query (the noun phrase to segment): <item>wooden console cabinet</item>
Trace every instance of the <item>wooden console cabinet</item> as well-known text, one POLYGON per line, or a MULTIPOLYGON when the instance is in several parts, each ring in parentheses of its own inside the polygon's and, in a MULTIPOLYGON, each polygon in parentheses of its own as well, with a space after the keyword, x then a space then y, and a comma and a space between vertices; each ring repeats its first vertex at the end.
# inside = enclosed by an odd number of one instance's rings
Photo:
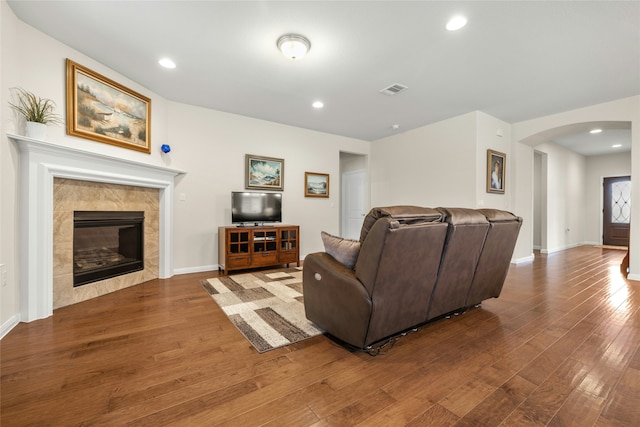
POLYGON ((299 252, 299 226, 293 225, 276 225, 270 226, 236 227, 219 227, 219 239, 218 258, 219 270, 227 273, 232 270, 246 269, 294 263, 298 266, 300 265, 299 252))

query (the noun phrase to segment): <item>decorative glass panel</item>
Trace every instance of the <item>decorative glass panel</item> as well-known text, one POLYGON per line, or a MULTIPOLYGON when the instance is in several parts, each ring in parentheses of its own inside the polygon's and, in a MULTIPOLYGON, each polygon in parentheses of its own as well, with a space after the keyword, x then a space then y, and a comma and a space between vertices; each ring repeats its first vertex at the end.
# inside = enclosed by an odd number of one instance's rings
POLYGON ((626 224, 630 224, 631 202, 631 181, 621 181, 612 183, 612 190, 611 223, 626 224))

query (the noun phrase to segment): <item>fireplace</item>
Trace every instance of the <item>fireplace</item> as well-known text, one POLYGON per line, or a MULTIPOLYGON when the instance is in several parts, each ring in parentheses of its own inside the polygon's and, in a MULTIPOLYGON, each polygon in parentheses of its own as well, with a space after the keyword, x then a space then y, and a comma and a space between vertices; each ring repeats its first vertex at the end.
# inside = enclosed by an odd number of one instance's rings
POLYGON ((89 151, 11 134, 6 135, 20 151, 20 228, 18 232, 21 236, 19 248, 20 268, 20 313, 14 320, 28 322, 52 316, 54 309, 66 306, 156 278, 167 278, 173 276, 173 224, 174 178, 187 172, 165 166, 116 157, 93 150, 89 151), (77 210, 110 210, 145 211, 145 269, 98 282, 91 286, 73 286, 72 256, 73 212, 77 210), (76 196, 74 201, 85 200, 84 204, 71 206, 66 203, 76 192, 65 192, 65 197, 55 197, 54 180, 96 185, 87 188, 91 197, 76 196), (119 200, 115 202, 105 195, 114 195, 113 186, 145 190, 145 194, 115 191, 119 200))
POLYGON ((75 287, 145 269, 144 268, 144 211, 74 211, 73 247, 73 286, 75 287))

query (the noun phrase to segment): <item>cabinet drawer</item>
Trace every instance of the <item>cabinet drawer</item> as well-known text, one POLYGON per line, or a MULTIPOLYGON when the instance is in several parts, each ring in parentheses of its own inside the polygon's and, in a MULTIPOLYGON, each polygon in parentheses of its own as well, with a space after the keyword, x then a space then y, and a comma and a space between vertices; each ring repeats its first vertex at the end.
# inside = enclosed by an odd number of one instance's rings
POLYGON ((238 257, 228 256, 226 259, 226 269, 235 269, 249 267, 251 266, 251 258, 248 256, 242 256, 238 257))
POLYGON ((252 258, 252 265, 257 266, 266 266, 273 265, 278 263, 278 256, 277 252, 273 251, 263 252, 254 252, 252 258))
POLYGON ((282 263, 289 263, 298 262, 297 255, 298 254, 294 251, 292 252, 281 252, 279 256, 279 262, 282 263))

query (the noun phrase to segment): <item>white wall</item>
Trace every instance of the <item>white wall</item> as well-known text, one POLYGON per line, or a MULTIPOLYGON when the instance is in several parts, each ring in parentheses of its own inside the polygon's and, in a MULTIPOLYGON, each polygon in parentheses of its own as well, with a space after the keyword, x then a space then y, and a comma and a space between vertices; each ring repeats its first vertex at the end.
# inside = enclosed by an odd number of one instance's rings
POLYGON ((547 143, 536 146, 535 150, 547 155, 546 198, 547 242, 545 251, 552 252, 580 245, 585 242, 585 215, 587 207, 584 184, 586 180, 586 157, 582 156, 553 143, 547 143))
POLYGON ((301 258, 312 252, 324 250, 320 235, 321 230, 337 234, 339 230, 340 170, 340 150, 367 155, 369 151, 369 142, 327 134, 178 103, 169 103, 169 138, 172 143, 171 159, 189 172, 177 180, 176 191, 174 237, 174 266, 178 273, 211 269, 217 262, 217 226, 231 225, 230 202, 231 191, 243 190, 245 182, 245 153, 284 159, 283 222, 301 225, 301 258), (304 172, 329 173, 331 186, 329 199, 304 197, 304 172), (182 193, 186 200, 179 200, 182 193))
POLYGON ((514 261, 518 262, 532 259, 533 151, 531 147, 513 142, 511 125, 480 111, 476 111, 376 141, 371 145, 371 181, 372 207, 399 204, 412 204, 431 207, 448 206, 504 209, 522 217, 524 221, 513 256, 514 261), (487 149, 503 152, 506 156, 506 175, 505 194, 486 193, 487 149))
POLYGON ((541 249, 543 240, 542 239, 542 198, 546 196, 546 187, 543 192, 542 170, 543 153, 536 152, 534 155, 534 170, 533 174, 534 180, 533 184, 534 189, 533 222, 533 245, 534 249, 541 249))
POLYGON ((511 211, 511 199, 515 193, 515 184, 513 170, 514 160, 511 149, 511 125, 493 117, 485 113, 477 111, 475 112, 476 124, 476 152, 475 179, 476 203, 468 207, 489 208, 493 208, 511 211), (504 194, 489 193, 486 191, 487 165, 487 150, 489 149, 506 154, 504 194))
POLYGON ((523 218, 523 221, 512 259, 516 262, 533 261, 533 232, 534 226, 532 214, 533 210, 533 197, 534 185, 532 177, 534 173, 533 156, 533 150, 531 147, 512 141, 512 161, 508 163, 511 165, 512 173, 508 175, 514 189, 511 195, 511 201, 512 211, 523 218))
POLYGON ((603 178, 610 177, 626 176, 631 174, 631 152, 609 155, 593 156, 587 157, 587 172, 585 184, 586 198, 586 228, 585 240, 590 243, 597 244, 602 244, 603 220, 602 214, 603 204, 603 178))
POLYGON ((511 125, 480 111, 470 113, 372 142, 371 178, 373 206, 397 204, 413 204, 436 207, 440 206, 483 207, 510 210, 512 198, 516 187, 513 179, 511 151, 511 125), (495 194, 486 192, 487 154, 488 148, 506 154, 506 172, 505 194, 495 194))
POLYGON ((7 286, 0 286, 0 337, 19 320, 16 316, 16 308, 18 304, 18 295, 16 286, 17 258, 17 228, 15 224, 17 216, 17 187, 15 177, 17 172, 16 153, 10 149, 7 140, 4 136, 5 132, 14 129, 9 124, 10 111, 4 96, 8 91, 8 81, 13 81, 21 71, 15 66, 18 61, 18 51, 15 47, 16 43, 15 29, 17 21, 5 1, 0 1, 0 95, 0 124, 1 128, 0 145, 0 261, 6 274, 7 286))
POLYGON ((361 170, 366 170, 368 167, 367 161, 367 157, 362 155, 349 153, 345 152, 340 152, 340 169, 341 174, 347 172, 351 172, 361 170))
POLYGON ((372 206, 384 206, 400 204, 410 204, 431 207, 445 206, 474 207, 476 203, 476 171, 477 165, 476 150, 476 113, 474 112, 375 141, 371 145, 370 175, 372 206))

